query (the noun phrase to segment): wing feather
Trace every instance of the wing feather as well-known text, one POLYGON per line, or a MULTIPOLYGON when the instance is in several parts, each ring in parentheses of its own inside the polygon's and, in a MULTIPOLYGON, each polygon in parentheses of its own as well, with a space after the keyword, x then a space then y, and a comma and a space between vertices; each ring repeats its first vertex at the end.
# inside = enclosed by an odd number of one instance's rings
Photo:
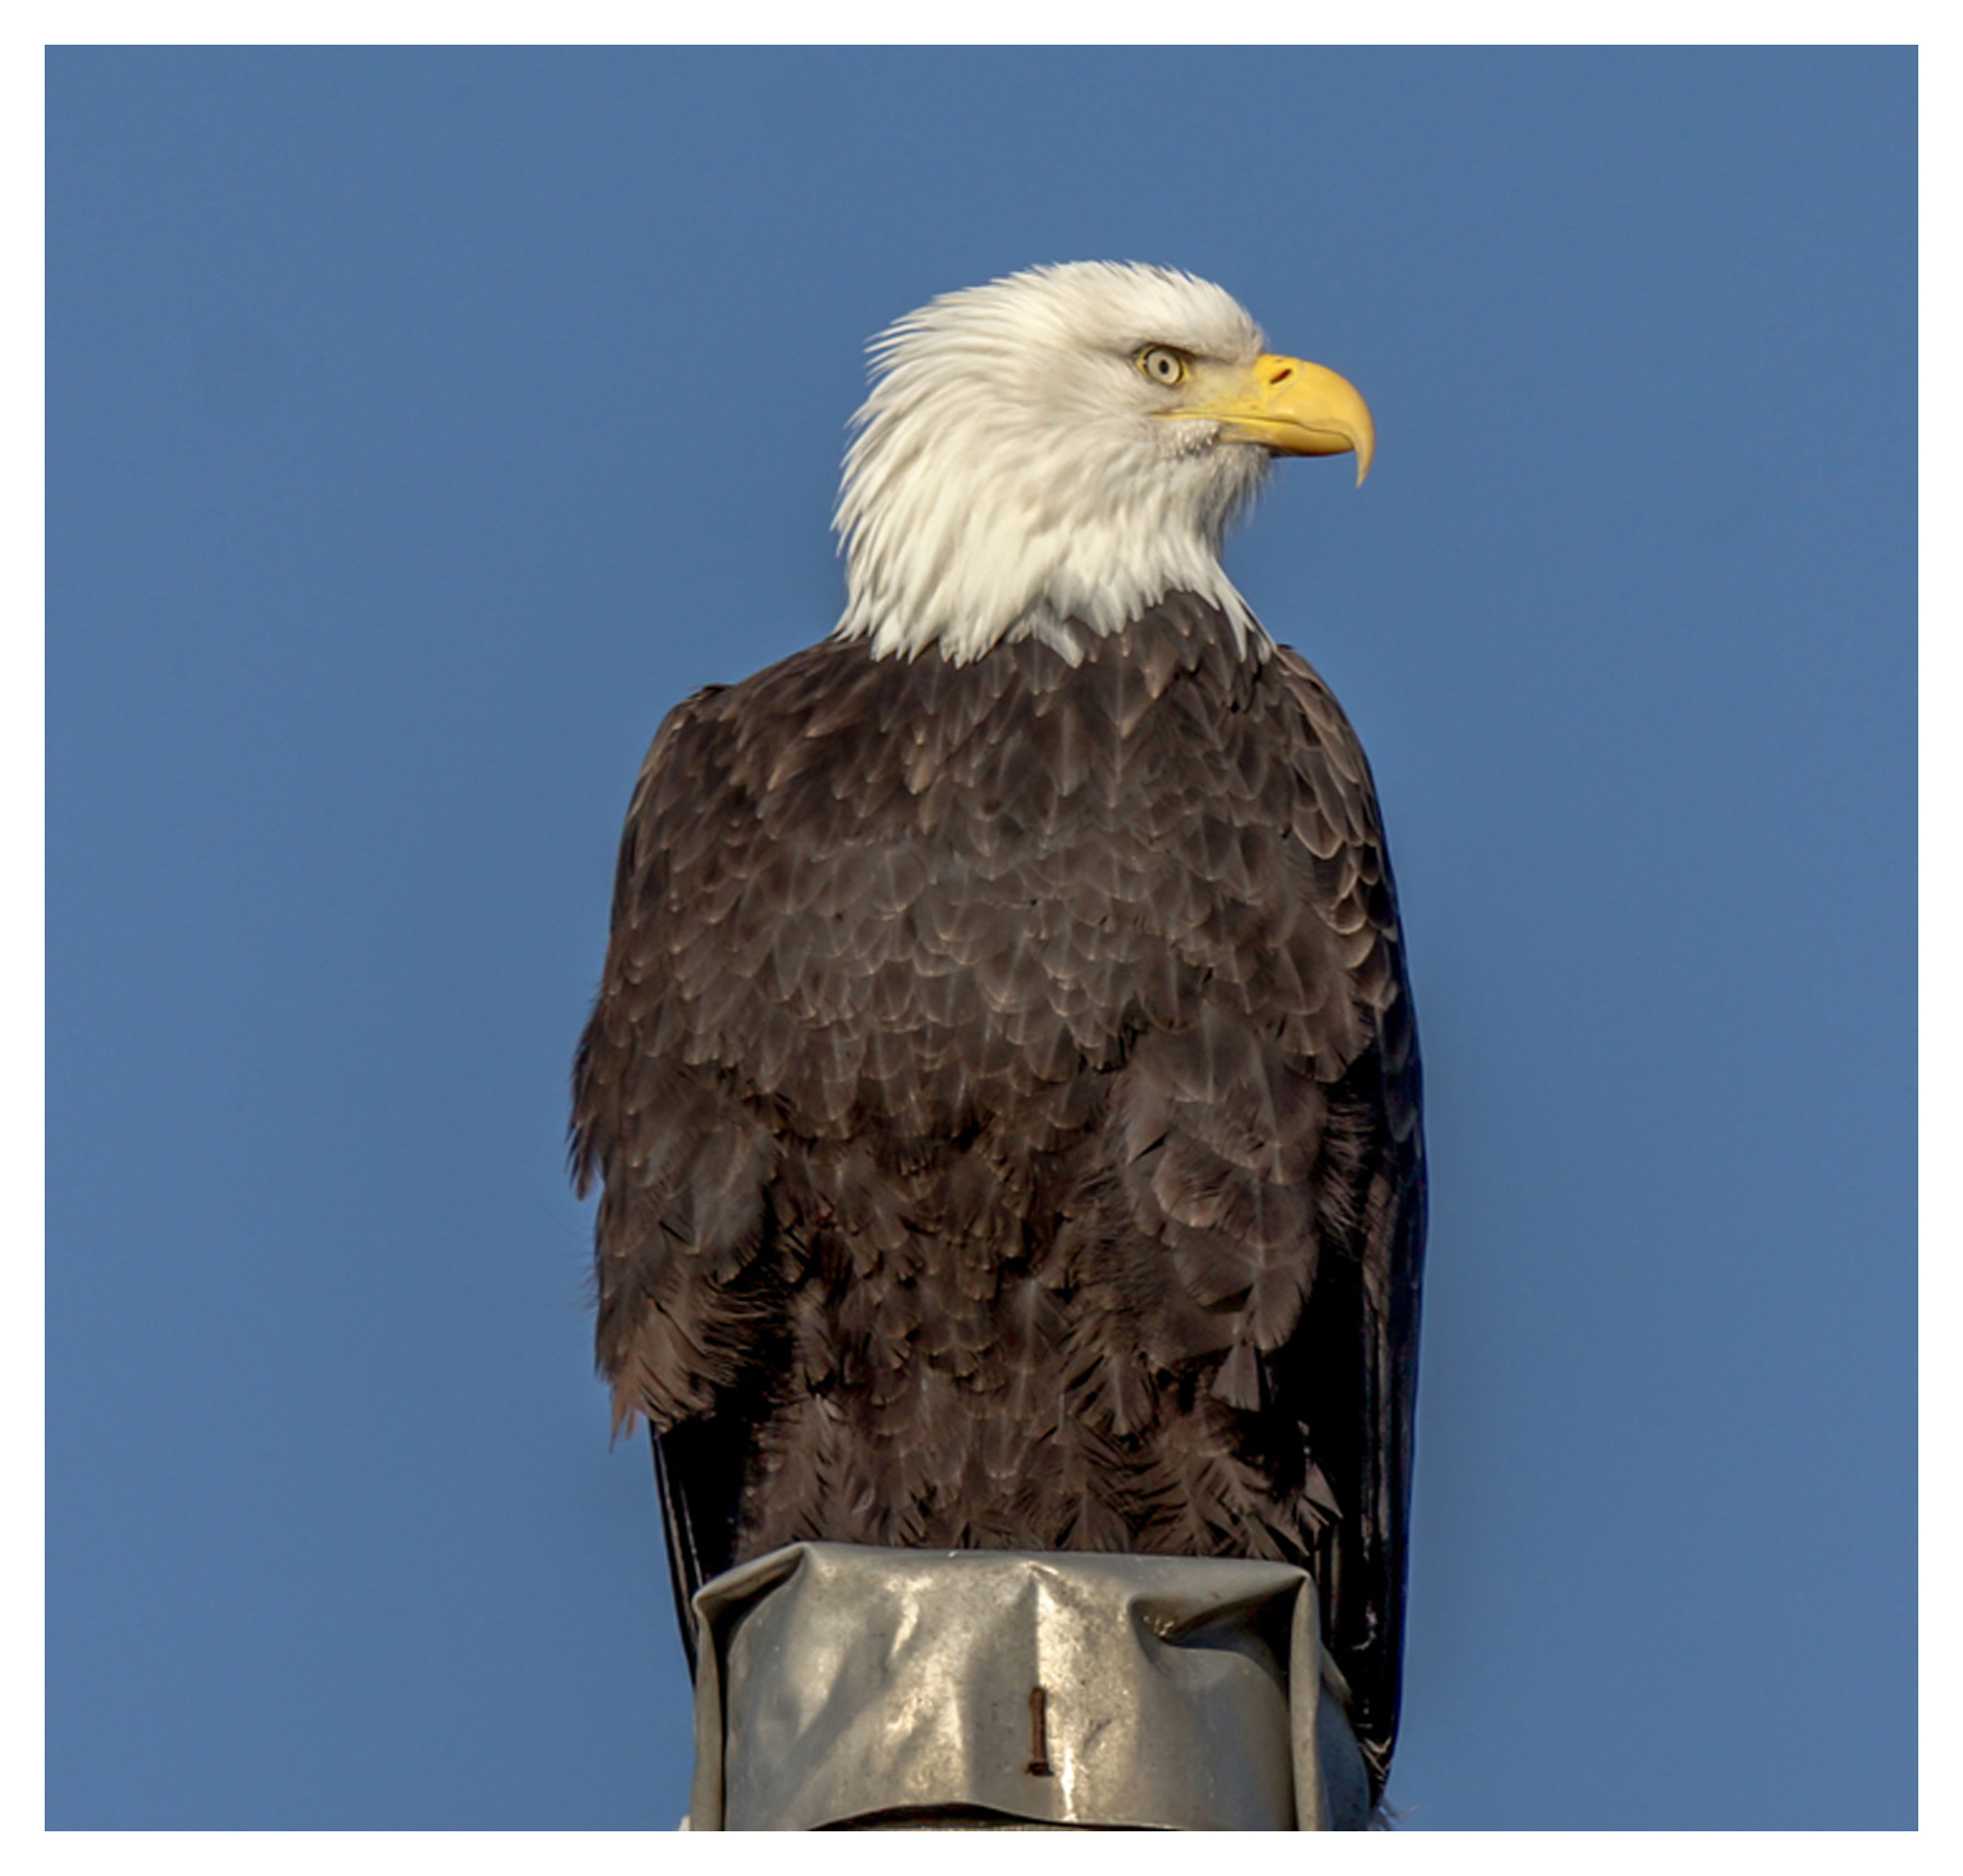
POLYGON ((597 1349, 617 1412, 653 1425, 678 1596, 729 1563, 799 1536, 882 1542, 1163 1550, 1292 1557, 1317 1569, 1329 1638, 1379 1782, 1396 1726, 1423 1208, 1418 1060, 1391 878, 1366 760, 1334 698, 1293 652, 1246 660, 1218 610, 1179 595, 1074 663, 1030 640, 960 667, 830 642, 673 712, 643 765, 622 843, 607 967, 576 1068, 575 1168, 599 1182, 597 1349))

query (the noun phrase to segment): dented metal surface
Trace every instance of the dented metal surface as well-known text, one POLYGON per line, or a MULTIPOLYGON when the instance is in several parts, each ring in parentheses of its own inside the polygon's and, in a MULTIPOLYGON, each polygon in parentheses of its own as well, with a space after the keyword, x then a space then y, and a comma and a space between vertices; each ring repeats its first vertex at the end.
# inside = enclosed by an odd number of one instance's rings
POLYGON ((1369 1817, 1368 1779, 1344 1710, 1345 1687, 1321 1650, 1314 1581, 1294 1566, 1240 1559, 901 1549, 800 1542, 722 1574, 695 1597, 699 1652, 692 1829, 940 1828, 1362 1829, 1369 1817))

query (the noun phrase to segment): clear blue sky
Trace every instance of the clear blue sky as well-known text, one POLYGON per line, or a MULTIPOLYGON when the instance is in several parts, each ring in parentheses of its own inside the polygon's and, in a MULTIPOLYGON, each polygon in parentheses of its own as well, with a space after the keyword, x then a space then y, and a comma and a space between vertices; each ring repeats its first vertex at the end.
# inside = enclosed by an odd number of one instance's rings
POLYGON ((1220 280, 1290 349, 1350 375, 1377 414, 1378 466, 1361 494, 1334 466, 1286 464, 1229 559, 1253 606, 1343 697, 1374 759, 1397 863, 1426 1052, 1433 1186, 1405 1728, 1390 1793, 1413 1826, 1909 1826, 1915 1814, 1913 1089, 1915 60, 1905 51, 755 53, 58 51, 49 61, 49 1821, 56 1826, 670 1827, 686 1805, 690 1710, 643 1445, 609 1446, 588 1339, 588 1219, 563 1182, 566 1069, 599 970, 614 843, 637 762, 668 706, 822 635, 842 591, 826 520, 869 335, 930 296, 1039 261, 1161 260, 1220 280))

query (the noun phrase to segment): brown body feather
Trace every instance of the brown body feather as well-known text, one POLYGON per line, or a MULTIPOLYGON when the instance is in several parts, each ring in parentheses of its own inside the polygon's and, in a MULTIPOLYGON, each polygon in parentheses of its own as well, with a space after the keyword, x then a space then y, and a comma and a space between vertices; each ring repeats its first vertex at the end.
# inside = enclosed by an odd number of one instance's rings
POLYGON ((1416 1042, 1388 866, 1367 763, 1329 691, 1293 652, 1245 653, 1214 606, 1173 594, 1119 634, 1084 638, 1080 664, 1027 640, 957 666, 932 649, 909 661, 832 640, 677 708, 656 737, 633 798, 620 857, 604 981, 576 1065, 575 1154, 582 1183, 599 1177, 597 1351, 621 1419, 644 1414, 655 1431, 678 1589, 798 1538, 890 1544, 1274 1556, 1310 1565, 1325 1595, 1325 1628, 1379 1787, 1396 1722, 1424 1195, 1416 1042))

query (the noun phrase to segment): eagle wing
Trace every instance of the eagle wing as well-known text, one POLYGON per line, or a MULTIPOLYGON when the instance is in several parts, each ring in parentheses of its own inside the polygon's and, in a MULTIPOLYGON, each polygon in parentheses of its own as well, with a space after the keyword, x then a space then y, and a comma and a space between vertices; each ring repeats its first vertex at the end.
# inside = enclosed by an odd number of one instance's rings
POLYGON ((1417 1049, 1390 874, 1367 763, 1329 691, 1293 652, 1243 660, 1211 607, 1176 600, 1073 671, 1045 647, 1010 644, 964 668, 825 644, 672 712, 642 768, 622 845, 605 978, 576 1065, 575 1163, 583 1184, 600 1174, 598 1354, 621 1419, 650 1419, 679 1602, 733 1561, 791 1538, 1290 1555, 1316 1570, 1330 1651, 1351 1681, 1353 1718, 1379 1781, 1396 1724, 1424 1197, 1417 1049), (851 1444, 856 1420, 878 1412, 883 1472, 851 1444), (1016 1504, 993 1520, 973 1509, 1020 1469, 1016 1504), (969 1492, 967 1522, 919 1507, 969 1492))
POLYGON ((1346 1174, 1333 1180, 1347 1193, 1348 1224, 1331 1219, 1291 1366, 1305 1427, 1341 1515, 1324 1532, 1316 1569, 1328 1647, 1351 1680, 1353 1722, 1380 1792, 1395 1735, 1400 1695, 1426 1201, 1420 1058, 1393 879, 1372 777, 1360 743, 1333 696, 1305 660, 1283 647, 1274 661, 1307 730, 1295 832, 1314 857, 1328 896, 1317 895, 1325 917, 1350 939, 1353 993, 1370 1014, 1370 1039, 1332 1088, 1332 1106, 1356 1117, 1356 1145, 1346 1174), (1328 1358, 1347 1346, 1356 1352, 1354 1379, 1328 1358))

